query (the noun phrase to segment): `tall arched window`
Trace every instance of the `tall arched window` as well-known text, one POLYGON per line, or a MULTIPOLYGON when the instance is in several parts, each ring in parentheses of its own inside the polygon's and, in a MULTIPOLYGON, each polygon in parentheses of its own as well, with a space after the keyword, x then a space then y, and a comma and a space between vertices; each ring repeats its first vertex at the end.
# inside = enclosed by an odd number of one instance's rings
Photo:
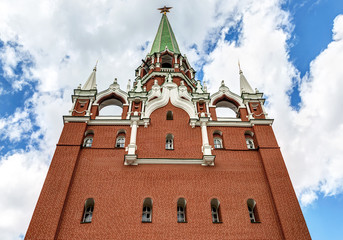
POLYGON ((218 130, 217 130, 213 132, 213 136, 214 146, 215 149, 222 149, 223 147, 222 132, 218 130))
POLYGON ((249 215, 249 216, 251 223, 261 222, 259 220, 259 219, 256 206, 256 201, 253 199, 249 199, 247 200, 247 204, 249 215))
POLYGON ((173 120, 173 112, 172 111, 168 111, 166 116, 166 120, 173 120))
POLYGON ((255 149, 255 146, 253 138, 254 133, 250 131, 246 131, 245 133, 245 137, 246 143, 248 149, 255 149))
POLYGON ((212 199, 211 201, 211 205, 212 221, 214 223, 220 223, 220 204, 218 200, 216 199, 212 199))
POLYGON ((165 149, 169 150, 173 150, 174 149, 173 146, 173 142, 174 138, 172 134, 167 134, 166 138, 166 142, 165 149))
POLYGON ((152 200, 151 198, 148 198, 144 199, 143 203, 142 218, 142 222, 152 222, 152 200))
POLYGON ((85 203, 84 210, 83 218, 82 222, 85 223, 89 223, 93 220, 92 219, 94 208, 94 199, 92 198, 88 198, 85 203))
POLYGON ((126 131, 122 129, 117 132, 116 143, 115 147, 118 148, 124 148, 125 146, 125 141, 126 131))
POLYGON ((89 131, 86 131, 84 140, 83 145, 83 147, 89 148, 92 147, 94 132, 91 130, 87 130, 89 131))
POLYGON ((177 202, 177 221, 180 223, 186 222, 186 200, 183 198, 179 198, 177 202))

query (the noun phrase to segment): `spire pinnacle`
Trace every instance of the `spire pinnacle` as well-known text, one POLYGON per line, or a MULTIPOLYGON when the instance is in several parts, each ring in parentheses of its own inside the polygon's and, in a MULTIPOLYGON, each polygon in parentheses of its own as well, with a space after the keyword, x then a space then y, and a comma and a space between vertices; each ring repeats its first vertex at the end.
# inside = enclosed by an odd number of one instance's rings
POLYGON ((150 53, 150 55, 154 53, 158 53, 166 50, 166 48, 171 52, 179 54, 180 52, 176 39, 168 19, 166 13, 167 12, 169 12, 168 7, 166 7, 159 9, 163 14, 159 25, 158 30, 153 43, 150 53))
POLYGON ((239 58, 238 60, 238 64, 239 70, 239 74, 243 73, 241 69, 240 62, 239 58))
POLYGON ((82 88, 82 90, 91 90, 96 89, 96 72, 97 68, 98 60, 97 60, 92 72, 89 77, 88 79, 82 88))
POLYGON ((254 93, 253 89, 252 88, 247 80, 244 75, 242 70, 241 69, 240 62, 238 61, 239 70, 240 78, 240 85, 241 95, 243 92, 250 93, 254 93))
POLYGON ((164 6, 163 8, 159 8, 156 10, 160 10, 160 13, 163 13, 165 16, 167 12, 171 12, 168 10, 172 8, 173 7, 168 7, 164 6))

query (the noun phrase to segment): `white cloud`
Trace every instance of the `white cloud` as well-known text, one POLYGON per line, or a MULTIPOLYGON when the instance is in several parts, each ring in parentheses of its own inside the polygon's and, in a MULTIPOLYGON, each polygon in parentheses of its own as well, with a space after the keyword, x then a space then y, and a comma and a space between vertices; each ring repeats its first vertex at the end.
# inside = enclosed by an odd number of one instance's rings
POLYGON ((0 204, 2 207, 2 217, 0 220, 0 233, 1 239, 18 239, 20 235, 25 235, 25 232, 33 212, 36 201, 37 200, 47 171, 48 165, 43 162, 46 162, 45 157, 42 152, 32 151, 28 153, 26 152, 20 151, 9 156, 2 157, 0 163, 0 189, 3 197, 0 198, 0 204))
MULTIPOLYGON (((141 1, 137 0, 125 1, 55 1, 13 0, 0 2, 0 39, 5 42, 14 41, 20 44, 20 52, 6 46, 0 54, 7 76, 13 76, 13 69, 20 60, 29 58, 35 62, 32 68, 24 67, 24 78, 14 78, 12 85, 14 89, 19 89, 28 80, 37 82, 37 92, 27 100, 27 105, 20 108, 12 115, 5 118, 0 118, 0 128, 4 137, 12 141, 17 141, 23 137, 27 137, 30 143, 39 143, 37 148, 30 146, 24 151, 15 152, 0 158, 0 191, 6 191, 2 206, 9 210, 3 215, 3 219, 12 219, 7 222, 0 222, 0 239, 15 239, 21 233, 25 233, 50 160, 62 128, 62 115, 68 114, 71 104, 70 96, 79 83, 85 83, 97 59, 99 59, 97 78, 99 91, 106 89, 116 76, 122 89, 126 89, 127 79, 134 79, 134 70, 149 51, 161 17, 153 10, 164 5, 168 5, 168 1, 141 1), (32 131, 33 124, 39 125, 40 130, 32 131), (147 41, 151 42, 146 50, 141 50, 147 41), (29 113, 35 117, 27 118, 29 113), (16 180, 13 176, 20 176, 16 180)), ((195 68, 205 62, 204 71, 204 78, 209 84, 209 88, 212 93, 217 90, 222 79, 226 79, 226 83, 234 92, 239 93, 237 60, 240 59, 244 73, 252 86, 257 88, 268 96, 269 103, 268 110, 271 117, 276 118, 274 128, 281 147, 293 182, 302 203, 308 204, 315 200, 319 191, 329 195, 342 192, 342 165, 339 159, 343 152, 341 147, 342 131, 342 114, 338 111, 340 100, 339 90, 342 86, 342 72, 339 66, 342 60, 343 23, 342 16, 335 18, 333 33, 333 42, 311 63, 311 71, 302 82, 301 89, 302 105, 300 111, 296 112, 290 107, 287 93, 292 87, 292 78, 300 80, 297 71, 289 60, 287 43, 292 27, 288 13, 282 10, 278 0, 262 0, 257 2, 252 0, 214 1, 206 0, 200 4, 196 1, 175 1, 169 18, 182 52, 187 54, 189 60, 195 68), (242 30, 239 40, 239 45, 225 40, 225 35, 229 29, 242 20, 242 30), (206 52, 210 40, 217 45, 214 51, 207 57, 206 52), (197 50, 189 48, 193 44, 197 45, 197 50)))

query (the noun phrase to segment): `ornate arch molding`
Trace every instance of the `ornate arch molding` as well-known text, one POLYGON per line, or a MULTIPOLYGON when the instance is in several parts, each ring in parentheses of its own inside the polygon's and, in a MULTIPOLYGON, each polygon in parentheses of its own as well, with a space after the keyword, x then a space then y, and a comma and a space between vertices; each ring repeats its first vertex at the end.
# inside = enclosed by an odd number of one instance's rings
MULTIPOLYGON (((147 102, 144 118, 149 118, 152 113, 153 112, 157 109, 166 106, 170 100, 171 104, 186 111, 190 118, 192 119, 197 118, 194 106, 192 102, 183 98, 182 98, 184 94, 184 91, 179 90, 179 88, 175 83, 171 82, 167 82, 162 85, 162 93, 158 94, 159 89, 157 87, 156 90, 157 94, 152 93, 148 98, 148 104, 147 102)), ((181 85, 180 88, 182 88, 181 85)))
POLYGON ((127 100, 128 96, 126 92, 125 92, 120 89, 118 84, 111 84, 109 88, 97 94, 96 99, 94 103, 94 105, 99 105, 99 110, 105 106, 114 104, 122 107, 124 105, 128 105, 128 101, 127 100))
POLYGON ((211 94, 211 99, 210 106, 213 107, 219 102, 224 101, 226 101, 234 105, 237 109, 242 108, 246 107, 245 106, 243 102, 243 100, 240 96, 236 94, 231 92, 228 87, 221 87, 220 90, 212 95, 211 94))

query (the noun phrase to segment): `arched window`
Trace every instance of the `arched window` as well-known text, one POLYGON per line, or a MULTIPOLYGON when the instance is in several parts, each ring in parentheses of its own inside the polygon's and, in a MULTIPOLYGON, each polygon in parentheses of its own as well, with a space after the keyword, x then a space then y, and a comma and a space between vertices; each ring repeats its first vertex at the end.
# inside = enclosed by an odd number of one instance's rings
POLYGON ((166 120, 173 120, 173 112, 172 111, 168 111, 166 116, 166 120))
POLYGON ((256 201, 253 199, 249 199, 247 200, 247 204, 249 215, 249 216, 251 223, 254 223, 259 222, 257 211, 256 205, 256 201))
POLYGON ((220 210, 219 206, 220 204, 218 200, 216 199, 212 199, 211 202, 211 206, 212 218, 212 222, 215 223, 220 223, 220 210))
POLYGON ((83 218, 82 222, 85 223, 90 223, 92 221, 92 217, 94 209, 94 199, 92 198, 88 198, 85 203, 84 210, 83 218))
POLYGON ((115 147, 118 148, 124 148, 125 146, 125 141, 126 131, 122 129, 118 131, 117 134, 115 147))
POLYGON ((246 143, 248 149, 255 149, 255 146, 253 138, 254 133, 250 131, 246 131, 245 133, 245 137, 246 143))
POLYGON ((92 147, 94 132, 92 130, 88 130, 87 132, 86 130, 85 137, 83 143, 83 147, 89 148, 92 147))
POLYGON ((183 198, 179 198, 177 202, 177 221, 180 223, 186 222, 186 200, 183 198))
POLYGON ((169 150, 173 150, 174 149, 173 146, 173 140, 174 138, 172 134, 167 134, 166 138, 166 142, 165 149, 169 150))
POLYGON ((152 200, 151 198, 148 198, 144 199, 143 205, 142 218, 142 222, 152 222, 152 200))
POLYGON ((218 130, 217 130, 213 132, 213 136, 214 146, 215 149, 222 149, 223 147, 222 132, 218 130))

